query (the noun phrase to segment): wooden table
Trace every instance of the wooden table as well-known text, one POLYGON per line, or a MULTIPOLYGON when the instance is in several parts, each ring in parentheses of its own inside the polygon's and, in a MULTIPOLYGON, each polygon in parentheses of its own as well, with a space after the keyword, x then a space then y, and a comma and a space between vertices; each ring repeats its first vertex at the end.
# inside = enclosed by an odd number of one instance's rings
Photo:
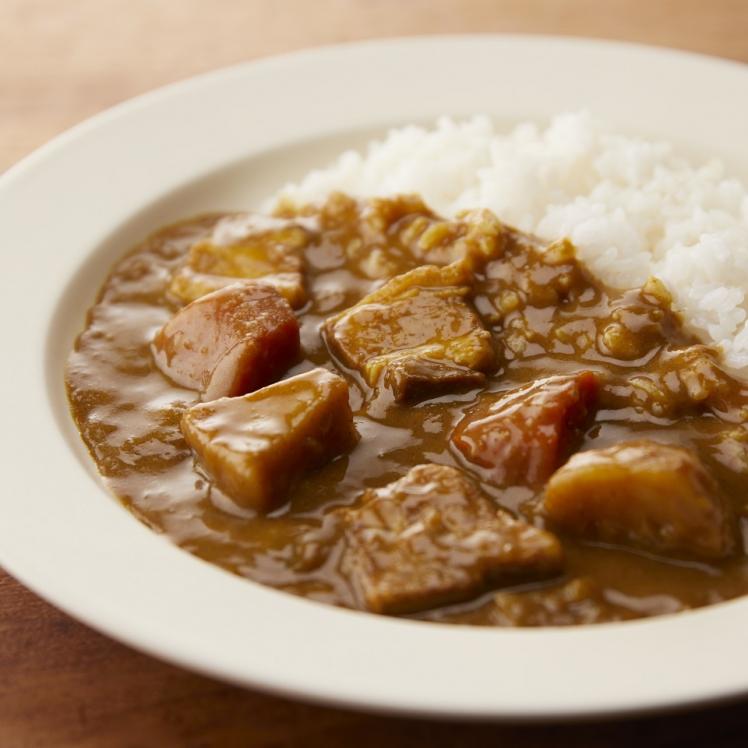
MULTIPOLYGON (((475 31, 537 32, 607 37, 685 48, 748 62, 748 0, 332 0, 0 0, 0 171, 60 131, 91 114, 147 89, 216 67, 300 47, 376 36, 475 31)), ((544 746, 747 746, 748 702, 674 716, 584 725, 519 727, 447 724, 379 717, 303 705, 231 687, 161 663, 115 643, 58 612, 0 571, 0 748, 51 746, 303 746, 470 746, 483 744, 540 748, 544 746)))

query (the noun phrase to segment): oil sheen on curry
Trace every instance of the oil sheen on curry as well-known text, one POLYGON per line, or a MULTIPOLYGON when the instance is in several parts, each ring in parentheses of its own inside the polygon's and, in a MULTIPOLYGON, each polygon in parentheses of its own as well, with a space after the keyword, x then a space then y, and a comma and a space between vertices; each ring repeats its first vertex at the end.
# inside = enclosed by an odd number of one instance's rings
POLYGON ((566 239, 548 244, 504 225, 488 211, 466 212, 454 220, 441 220, 415 196, 359 201, 334 193, 322 207, 281 207, 273 217, 236 213, 205 216, 165 228, 149 237, 112 270, 69 359, 67 383, 73 416, 102 475, 116 495, 146 524, 199 557, 260 583, 339 606, 437 621, 503 626, 584 624, 651 616, 719 602, 748 592, 745 546, 748 474, 748 387, 727 372, 718 354, 687 334, 664 287, 653 278, 643 288, 619 292, 603 286, 576 258, 574 248, 566 239))

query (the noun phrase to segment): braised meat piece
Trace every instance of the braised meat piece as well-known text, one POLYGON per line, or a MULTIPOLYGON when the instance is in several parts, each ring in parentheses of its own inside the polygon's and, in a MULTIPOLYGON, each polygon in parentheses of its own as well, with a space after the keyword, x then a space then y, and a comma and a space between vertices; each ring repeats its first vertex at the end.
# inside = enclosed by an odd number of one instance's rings
POLYGON ((520 485, 537 486, 543 483, 566 458, 580 432, 587 424, 595 408, 599 384, 598 376, 594 372, 585 371, 569 376, 556 376, 543 379, 511 391, 487 396, 464 416, 452 433, 451 443, 465 459, 485 469, 487 479, 499 486, 520 485))
POLYGON ((321 466, 353 448, 358 439, 348 400, 348 386, 342 378, 321 367, 274 384, 242 397, 226 398, 194 406, 185 412, 181 421, 182 432, 216 485, 239 504, 263 512, 271 511, 283 503, 290 488, 308 471, 321 466))
POLYGON ((585 538, 636 546, 653 552, 714 560, 729 555, 734 549, 735 531, 734 522, 716 484, 694 453, 687 449, 644 440, 622 442, 610 448, 579 453, 553 475, 546 488, 544 505, 548 518, 556 527, 585 538))
POLYGON ((151 347, 154 360, 161 371, 179 385, 201 391, 204 401, 220 397, 240 395, 266 385, 281 376, 297 360, 300 349, 299 325, 288 303, 272 287, 260 284, 235 284, 202 297, 183 308, 155 334, 151 347))
POLYGON ((385 387, 395 394, 397 401, 415 401, 434 396, 442 391, 465 389, 467 387, 477 387, 484 383, 485 375, 466 366, 461 366, 452 362, 446 362, 416 357, 405 357, 394 361, 385 368, 382 380, 385 387))
POLYGON ((467 301, 472 274, 464 265, 456 264, 443 267, 423 266, 396 277, 349 309, 328 319, 323 327, 329 348, 345 365, 359 370, 372 388, 384 384, 390 387, 397 400, 406 400, 412 393, 433 394, 459 386, 474 386, 484 381, 485 373, 495 367, 495 354, 490 336, 467 301))
POLYGON ((294 221, 249 214, 238 214, 224 218, 216 224, 210 237, 193 245, 184 263, 174 275, 169 288, 170 294, 183 303, 188 303, 206 294, 242 279, 257 281, 273 286, 294 309, 302 307, 306 300, 302 271, 303 267, 302 250, 315 239, 316 233, 294 221))
POLYGON ((405 477, 380 489, 366 491, 354 508, 343 510, 346 545, 340 568, 350 579, 360 606, 374 612, 395 613, 411 612, 470 598, 487 586, 504 584, 523 579, 543 578, 558 573, 563 562, 559 541, 549 533, 535 528, 495 507, 465 474, 455 468, 431 464, 413 467, 405 477))

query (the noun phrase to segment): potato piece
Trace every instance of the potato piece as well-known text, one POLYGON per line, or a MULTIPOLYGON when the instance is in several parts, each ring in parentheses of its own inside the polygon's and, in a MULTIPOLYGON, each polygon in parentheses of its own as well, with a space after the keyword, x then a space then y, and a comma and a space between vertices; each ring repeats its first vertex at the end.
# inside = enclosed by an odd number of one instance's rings
POLYGON ((732 519, 715 483, 694 453, 686 449, 645 440, 622 442, 610 448, 579 453, 553 475, 547 485, 544 506, 549 519, 558 528, 589 539, 632 545, 655 552, 714 560, 729 555, 734 548, 735 530, 732 519))
POLYGON ((300 348, 299 325, 288 303, 271 286, 239 283, 203 296, 182 309, 156 333, 151 347, 155 362, 161 371, 179 385, 202 391, 204 400, 243 394, 268 384, 281 376, 298 357, 300 348))
POLYGON ((490 335, 465 299, 471 279, 470 271, 463 265, 456 264, 444 267, 423 266, 396 277, 349 309, 327 320, 324 327, 327 343, 336 356, 348 366, 359 370, 372 388, 383 384, 393 390, 396 400, 404 400, 416 393, 423 397, 460 386, 480 384, 484 378, 483 373, 495 367, 495 354, 490 335))
POLYGON ((194 406, 184 413, 181 423, 183 434, 218 487, 239 504, 263 512, 271 511, 283 503, 289 490, 307 471, 319 467, 353 448, 358 440, 348 400, 348 386, 342 378, 325 369, 317 368, 241 397, 227 398, 194 406))
POLYGON ((413 467, 405 477, 380 489, 365 491, 357 507, 343 510, 347 546, 341 562, 341 569, 350 578, 360 606, 374 612, 395 613, 410 612, 470 598, 489 585, 507 584, 519 579, 538 578, 556 574, 562 566, 562 552, 558 540, 549 533, 539 530, 495 507, 461 471, 451 467, 428 464, 413 467))
POLYGON ((183 266, 174 274, 168 291, 182 303, 188 303, 206 294, 242 279, 258 281, 272 286, 296 309, 304 305, 306 298, 302 274, 303 266, 301 250, 315 238, 315 234, 306 227, 292 221, 249 214, 240 214, 222 219, 217 223, 210 238, 193 246, 190 250, 183 266))
POLYGON ((464 416, 453 431, 451 442, 466 459, 486 469, 487 479, 501 486, 516 485, 536 486, 542 484, 567 456, 578 433, 586 424, 595 406, 599 385, 598 377, 594 372, 585 371, 569 376, 555 376, 539 380, 529 385, 504 393, 487 397, 464 416))

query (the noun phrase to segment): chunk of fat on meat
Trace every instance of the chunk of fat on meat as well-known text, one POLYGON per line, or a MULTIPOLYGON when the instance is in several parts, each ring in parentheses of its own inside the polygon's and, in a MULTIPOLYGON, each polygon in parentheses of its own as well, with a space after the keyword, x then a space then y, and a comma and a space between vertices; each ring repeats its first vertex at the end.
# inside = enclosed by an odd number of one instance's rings
POLYGON ((580 432, 588 423, 594 413, 599 387, 598 375, 588 370, 571 375, 548 377, 508 392, 488 395, 476 406, 468 411, 451 434, 451 443, 464 458, 485 470, 486 479, 500 486, 519 485, 540 486, 566 458, 580 432))
POLYGON ((348 399, 348 386, 341 377, 323 368, 318 368, 262 388, 243 397, 225 398, 193 406, 183 414, 181 425, 184 436, 217 486, 238 504, 262 512, 270 511, 283 504, 289 491, 308 471, 322 466, 353 448, 358 440, 348 399))
POLYGON ((201 297, 182 309, 156 333, 151 348, 155 363, 162 372, 179 385, 201 391, 204 400, 243 394, 270 383, 282 375, 297 360, 300 349, 299 324, 288 303, 271 287, 260 284, 238 283, 201 297))
POLYGON ((735 521, 714 480, 691 450, 646 440, 636 440, 621 443, 609 448, 578 453, 552 476, 546 487, 544 508, 550 522, 559 529, 587 539, 634 546, 657 553, 715 560, 727 556, 734 550, 736 534, 735 521))
POLYGON ((396 277, 352 307, 327 320, 324 326, 325 338, 330 349, 345 365, 359 370, 370 387, 387 386, 399 401, 432 395, 452 388, 479 385, 485 380, 485 373, 496 367, 496 356, 490 333, 483 326, 480 319, 467 300, 473 275, 464 264, 458 263, 444 267, 423 266, 396 277))
POLYGON ((461 470, 446 466, 425 464, 412 468, 406 476, 382 488, 366 491, 355 506, 342 510, 346 548, 341 560, 341 570, 349 579, 360 607, 371 611, 395 614, 411 612, 471 598, 488 587, 512 583, 521 580, 542 578, 558 574, 563 563, 560 543, 552 534, 536 528, 496 507, 461 470))
POLYGON ((184 262, 173 275, 169 288, 170 294, 182 303, 189 303, 202 296, 241 279, 263 283, 273 287, 296 309, 303 306, 307 299, 303 276, 303 261, 302 250, 316 238, 317 233, 306 224, 279 218, 250 214, 239 214, 225 217, 217 223, 209 237, 194 244, 190 249, 184 262))

